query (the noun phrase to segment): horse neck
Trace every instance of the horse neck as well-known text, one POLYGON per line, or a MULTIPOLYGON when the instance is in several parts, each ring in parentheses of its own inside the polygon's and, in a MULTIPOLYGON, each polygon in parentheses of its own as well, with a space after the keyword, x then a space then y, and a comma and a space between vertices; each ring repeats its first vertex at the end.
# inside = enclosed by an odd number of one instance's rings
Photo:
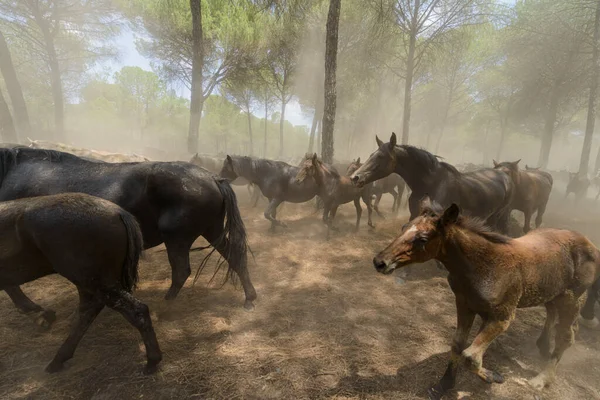
POLYGON ((255 162, 251 159, 247 159, 239 158, 234 160, 235 171, 238 176, 246 179, 249 181, 254 182, 257 178, 255 162))
POLYGON ((396 160, 396 166, 394 172, 402 177, 406 183, 413 191, 421 189, 428 191, 439 182, 446 177, 450 173, 441 164, 432 170, 423 170, 415 168, 415 162, 405 150, 397 146, 394 151, 396 160))
POLYGON ((316 170, 314 177, 315 181, 320 188, 330 188, 332 182, 336 180, 336 178, 331 172, 326 169, 327 167, 323 164, 319 164, 316 170))
POLYGON ((478 265, 491 266, 496 263, 498 255, 497 244, 491 242, 478 234, 462 228, 454 227, 447 232, 445 242, 438 258, 444 265, 451 275, 459 277, 466 283, 473 283, 474 278, 478 275, 482 272, 478 265))

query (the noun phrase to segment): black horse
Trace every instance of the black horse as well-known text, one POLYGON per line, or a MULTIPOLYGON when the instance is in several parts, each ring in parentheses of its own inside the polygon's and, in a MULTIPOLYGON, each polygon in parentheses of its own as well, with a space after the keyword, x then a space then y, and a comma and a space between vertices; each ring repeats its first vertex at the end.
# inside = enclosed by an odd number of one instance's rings
MULTIPOLYGON (((245 227, 240 215, 235 194, 228 183, 199 167, 185 162, 167 162, 111 163, 87 161, 71 154, 54 151, 25 148, 0 149, 0 201, 68 192, 82 192, 108 200, 120 206, 135 216, 140 224, 144 239, 145 248, 152 248, 164 242, 172 270, 172 283, 166 295, 167 300, 174 299, 191 273, 189 252, 195 240, 201 235, 218 251, 229 264, 226 279, 233 278, 234 270, 240 278, 246 295, 245 308, 251 309, 256 296, 247 268, 247 244, 245 227)), ((5 289, 17 307, 25 312, 34 311, 40 308, 25 296, 19 287, 5 289)))
MULTIPOLYGON (((197 165, 215 174, 219 174, 220 171, 223 164, 224 157, 216 157, 196 154, 190 159, 190 163, 197 165)), ((251 197, 251 203, 253 208, 256 207, 261 196, 260 191, 250 182, 244 178, 241 177, 230 182, 231 185, 236 186, 246 186, 249 194, 251 197)))
POLYGON ((277 207, 285 201, 293 203, 301 203, 309 201, 317 195, 320 190, 313 179, 308 179, 300 183, 295 180, 300 168, 283 162, 264 159, 256 159, 245 156, 226 156, 220 175, 224 178, 232 180, 242 177, 259 187, 263 195, 268 199, 269 203, 264 213, 265 218, 271 222, 271 231, 278 225, 285 227, 284 223, 276 219, 277 207))
MULTIPOLYGON (((46 369, 47 372, 56 372, 62 369, 65 362, 73 357, 75 349, 89 327, 102 309, 106 306, 120 312, 142 335, 146 349, 147 358, 146 373, 154 372, 162 357, 147 306, 132 296, 131 292, 138 279, 138 263, 143 247, 142 231, 132 215, 111 202, 81 193, 62 194, 10 201, 0 204, 0 229, 2 233, 0 249, 0 290, 20 285, 51 274, 58 273, 76 285, 79 293, 78 315, 68 337, 46 369)), ((45 323, 55 318, 54 312, 39 309, 28 314, 39 322, 45 323)))
POLYGON ((412 191, 409 199, 410 221, 419 215, 419 202, 426 194, 439 204, 445 207, 453 203, 459 204, 466 214, 486 220, 489 225, 503 232, 507 232, 512 200, 514 193, 514 186, 509 175, 499 170, 489 169, 483 169, 463 174, 450 164, 439 161, 438 157, 422 149, 407 145, 396 145, 396 136, 393 132, 389 143, 384 143, 376 137, 378 148, 369 158, 352 176, 352 181, 359 186, 372 182, 387 176, 394 172, 400 175, 412 191))

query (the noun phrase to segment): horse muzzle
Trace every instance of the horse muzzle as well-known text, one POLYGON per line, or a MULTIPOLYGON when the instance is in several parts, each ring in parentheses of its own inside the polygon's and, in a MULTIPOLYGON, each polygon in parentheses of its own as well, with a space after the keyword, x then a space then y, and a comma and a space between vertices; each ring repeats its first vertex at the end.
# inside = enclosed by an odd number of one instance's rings
POLYGON ((357 175, 354 175, 351 179, 352 183, 356 186, 360 188, 362 188, 365 184, 365 180, 364 178, 357 175))
POLYGON ((389 263, 384 260, 380 259, 379 260, 377 256, 373 259, 373 263, 377 272, 387 275, 391 274, 395 270, 397 266, 397 262, 393 262, 389 263))

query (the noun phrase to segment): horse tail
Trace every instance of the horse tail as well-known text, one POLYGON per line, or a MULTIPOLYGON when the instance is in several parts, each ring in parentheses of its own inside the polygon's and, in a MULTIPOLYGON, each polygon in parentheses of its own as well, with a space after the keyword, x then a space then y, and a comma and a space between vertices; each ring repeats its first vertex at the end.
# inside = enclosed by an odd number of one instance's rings
MULTIPOLYGON (((230 280, 234 285, 236 282, 236 276, 247 276, 247 252, 250 250, 248 245, 246 229, 238 207, 237 197, 230 184, 226 179, 219 178, 215 178, 215 182, 223 198, 224 212, 225 223, 221 234, 215 241, 211 243, 213 247, 212 251, 204 258, 196 274, 194 281, 195 282, 206 263, 217 247, 225 243, 224 249, 226 253, 221 255, 228 261, 228 267, 223 284, 230 280)), ((212 278, 214 278, 225 260, 222 257, 212 278)), ((199 249, 191 249, 192 252, 199 249)))
POLYGON ((126 256, 122 267, 121 276, 121 285, 126 291, 131 292, 136 286, 138 282, 138 265, 141 254, 143 250, 143 238, 141 230, 137 221, 133 215, 122 209, 119 214, 122 221, 125 227, 127 238, 127 245, 126 256))

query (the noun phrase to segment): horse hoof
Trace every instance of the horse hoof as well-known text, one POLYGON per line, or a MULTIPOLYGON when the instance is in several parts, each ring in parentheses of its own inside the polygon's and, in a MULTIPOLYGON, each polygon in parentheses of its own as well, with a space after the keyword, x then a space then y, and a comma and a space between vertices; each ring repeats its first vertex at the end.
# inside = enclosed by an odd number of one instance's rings
POLYGON ((252 301, 248 300, 246 300, 244 304, 244 309, 249 312, 254 311, 255 307, 252 301))
POLYGON ((144 375, 151 375, 157 372, 158 368, 158 362, 151 362, 153 363, 147 362, 149 363, 145 366, 143 371, 144 375))
POLYGON ((49 363, 45 369, 46 372, 52 374, 60 371, 63 370, 65 364, 57 362, 53 360, 50 364, 49 363))
POLYGON ((428 397, 429 400, 439 400, 443 397, 444 393, 437 388, 437 386, 432 386, 434 387, 430 387, 427 391, 428 397))
POLYGON ((56 315, 55 311, 51 310, 46 310, 42 312, 36 317, 35 321, 38 326, 44 330, 49 330, 54 322, 56 321, 56 315))
POLYGON ((489 371, 491 372, 491 376, 493 383, 502 384, 505 382, 505 378, 500 374, 499 373, 494 371, 489 371))
POLYGON ((544 373, 541 373, 527 382, 533 388, 537 390, 542 390, 549 384, 544 373))

